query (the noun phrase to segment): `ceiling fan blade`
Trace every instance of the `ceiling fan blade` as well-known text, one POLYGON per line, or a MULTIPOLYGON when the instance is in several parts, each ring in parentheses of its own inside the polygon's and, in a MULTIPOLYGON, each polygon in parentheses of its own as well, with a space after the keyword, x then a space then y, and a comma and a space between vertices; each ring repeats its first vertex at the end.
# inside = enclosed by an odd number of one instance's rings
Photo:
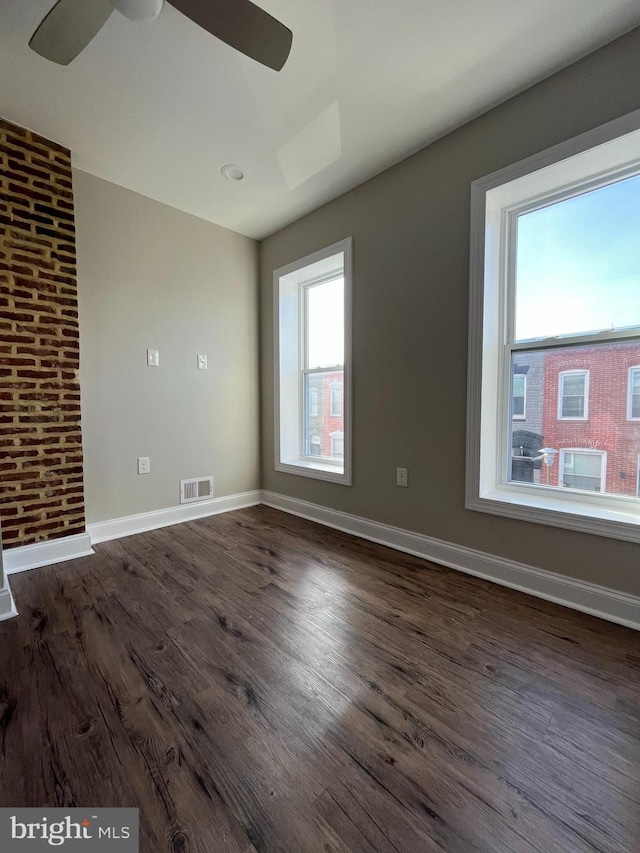
POLYGON ((172 5, 189 18, 213 35, 247 56, 275 70, 280 70, 284 65, 289 55, 293 37, 291 30, 278 21, 261 8, 248 0, 168 0, 172 5))
POLYGON ((43 20, 28 43, 31 49, 45 58, 61 65, 67 65, 80 53, 99 31, 114 10, 110 0, 59 0, 43 20))

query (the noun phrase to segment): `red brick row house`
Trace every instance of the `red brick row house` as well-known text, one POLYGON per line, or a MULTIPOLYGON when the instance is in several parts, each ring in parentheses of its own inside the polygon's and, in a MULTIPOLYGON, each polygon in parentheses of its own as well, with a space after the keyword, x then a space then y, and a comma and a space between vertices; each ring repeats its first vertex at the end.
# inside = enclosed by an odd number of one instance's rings
POLYGON ((572 347, 533 353, 528 358, 519 356, 520 364, 514 366, 512 418, 512 440, 513 454, 512 479, 547 483, 556 486, 631 496, 640 495, 640 342, 572 347), (553 461, 548 469, 541 461, 540 451, 545 446, 558 452, 549 456, 553 461), (518 460, 521 455, 530 457, 528 466, 518 460), (535 469, 533 479, 529 471, 535 469))

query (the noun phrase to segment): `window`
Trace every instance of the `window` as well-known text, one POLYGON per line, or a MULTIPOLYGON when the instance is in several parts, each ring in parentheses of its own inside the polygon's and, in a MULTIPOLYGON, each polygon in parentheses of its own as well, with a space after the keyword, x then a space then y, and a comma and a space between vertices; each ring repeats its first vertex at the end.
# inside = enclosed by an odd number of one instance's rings
POLYGON ((331 433, 330 437, 331 441, 331 456, 337 458, 342 458, 344 455, 344 434, 340 431, 331 433))
POLYGON ((330 384, 330 417, 341 417, 343 404, 342 395, 342 382, 335 381, 330 384))
POLYGON ((351 238, 274 271, 274 308, 276 347, 276 449, 275 464, 276 470, 344 484, 351 484, 350 438, 351 434, 350 383, 351 238))
POLYGON ((640 508, 634 465, 640 443, 640 193, 640 115, 639 111, 472 183, 470 331, 468 373, 467 507, 475 510, 640 542, 640 508))
POLYGON ((606 453, 580 450, 561 450, 560 473, 562 487, 599 492, 603 491, 604 475, 606 460, 606 453))
POLYGON ((588 401, 588 391, 589 373, 585 371, 564 371, 559 374, 558 409, 558 419, 577 419, 582 420, 587 419, 588 401))
POLYGON ((318 417, 318 387, 309 387, 309 417, 318 417))
POLYGON ((513 419, 524 420, 526 416, 526 375, 516 373, 513 377, 512 400, 512 415, 513 419))
POLYGON ((628 412, 627 417, 631 420, 640 419, 640 366, 629 368, 628 383, 628 412))

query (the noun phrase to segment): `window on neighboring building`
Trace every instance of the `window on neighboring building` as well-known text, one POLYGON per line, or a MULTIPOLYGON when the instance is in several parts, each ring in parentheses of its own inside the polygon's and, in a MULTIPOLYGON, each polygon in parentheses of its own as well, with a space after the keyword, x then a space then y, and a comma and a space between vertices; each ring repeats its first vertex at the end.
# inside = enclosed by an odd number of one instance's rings
POLYGON ((526 375, 516 373, 513 377, 512 400, 512 418, 519 420, 523 420, 526 416, 526 375))
POLYGON ((330 417, 339 417, 342 415, 343 401, 343 386, 341 381, 335 381, 330 384, 330 417))
POLYGON ((309 390, 309 417, 318 417, 318 391, 317 387, 310 387, 309 390))
POLYGON ((331 446, 331 456, 337 458, 342 458, 344 455, 344 434, 340 431, 338 432, 334 432, 330 434, 331 446))
POLYGON ((563 487, 598 492, 603 491, 606 457, 604 452, 577 450, 562 450, 560 456, 560 482, 563 487))
POLYGON ((467 508, 640 542, 640 502, 628 467, 640 444, 640 366, 630 368, 627 401, 623 382, 618 379, 629 364, 640 364, 640 111, 472 183, 472 250, 468 403, 467 508), (530 464, 539 475, 530 479, 519 475, 514 460, 514 434, 526 405, 527 430, 540 440, 540 449, 530 464), (604 470, 607 460, 621 474, 606 481, 604 470), (525 385, 515 367, 530 363, 525 385))
POLYGON ((628 389, 628 419, 640 419, 640 366, 629 368, 628 389))
POLYGON ((277 349, 276 356, 276 470, 347 484, 351 483, 350 452, 351 419, 350 402, 350 366, 351 238, 274 271, 274 289, 277 349), (320 416, 320 408, 331 417, 331 434, 320 416), (340 432, 341 442, 332 438, 340 432))
POLYGON ((588 391, 589 375, 588 371, 573 370, 561 372, 558 378, 558 419, 566 419, 583 420, 588 418, 588 391))

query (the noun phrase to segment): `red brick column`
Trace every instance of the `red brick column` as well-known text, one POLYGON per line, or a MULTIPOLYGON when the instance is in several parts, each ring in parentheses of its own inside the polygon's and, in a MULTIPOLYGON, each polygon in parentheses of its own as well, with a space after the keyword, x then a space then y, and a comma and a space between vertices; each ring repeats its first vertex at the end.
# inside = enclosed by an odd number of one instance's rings
POLYGON ((0 511, 4 548, 81 533, 85 531, 79 376, 79 347, 74 210, 69 150, 0 119, 0 511))

